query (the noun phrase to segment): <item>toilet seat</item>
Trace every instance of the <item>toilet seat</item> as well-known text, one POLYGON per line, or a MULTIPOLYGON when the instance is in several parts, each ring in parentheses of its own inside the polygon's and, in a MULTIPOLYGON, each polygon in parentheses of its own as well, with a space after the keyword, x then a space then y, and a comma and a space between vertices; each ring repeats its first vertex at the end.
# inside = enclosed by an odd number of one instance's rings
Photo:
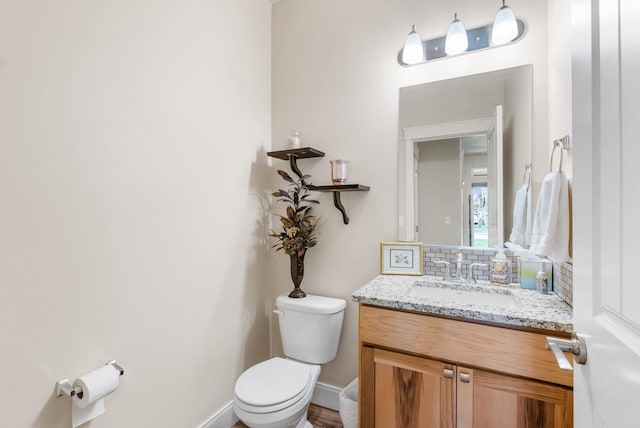
POLYGON ((303 398, 306 394, 312 381, 312 365, 276 357, 255 365, 244 372, 237 380, 234 391, 238 406, 251 413, 271 413, 291 406, 303 398))

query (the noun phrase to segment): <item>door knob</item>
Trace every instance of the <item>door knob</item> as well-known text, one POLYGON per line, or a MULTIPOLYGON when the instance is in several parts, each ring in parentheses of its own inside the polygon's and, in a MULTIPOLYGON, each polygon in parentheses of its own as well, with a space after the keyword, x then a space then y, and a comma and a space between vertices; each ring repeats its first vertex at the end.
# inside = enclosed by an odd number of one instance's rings
POLYGON ((570 340, 552 337, 546 337, 546 348, 553 352, 560 368, 564 370, 573 370, 573 368, 563 353, 564 352, 571 352, 574 356, 575 363, 580 364, 586 364, 587 358, 587 350, 586 343, 583 336, 574 332, 570 340))

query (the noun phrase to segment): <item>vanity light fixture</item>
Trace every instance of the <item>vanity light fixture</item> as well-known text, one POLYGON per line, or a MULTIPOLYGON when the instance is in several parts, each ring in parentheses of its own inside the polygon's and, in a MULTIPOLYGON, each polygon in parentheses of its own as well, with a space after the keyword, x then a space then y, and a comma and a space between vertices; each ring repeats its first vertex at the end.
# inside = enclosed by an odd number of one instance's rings
POLYGON ((465 52, 468 48, 468 38, 466 29, 464 25, 457 17, 457 13, 455 13, 453 22, 449 26, 445 41, 445 53, 448 55, 453 55, 465 52))
POLYGON ((492 33, 492 45, 500 45, 511 42, 513 40, 518 36, 518 26, 515 14, 512 9, 505 4, 505 0, 503 0, 503 4, 496 15, 493 26, 492 33))
POLYGON ((424 49, 423 48, 422 41, 419 35, 415 30, 415 25, 413 25, 411 31, 407 37, 404 46, 402 53, 402 62, 406 64, 411 65, 417 64, 425 61, 424 49))
POLYGON ((502 6, 496 15, 493 23, 467 30, 455 13, 453 23, 450 24, 446 35, 429 40, 423 41, 415 30, 415 24, 407 37, 403 48, 398 54, 397 60, 401 66, 411 66, 448 57, 501 46, 516 42, 522 38, 525 32, 525 25, 523 21, 517 19, 512 9, 502 0, 502 6))

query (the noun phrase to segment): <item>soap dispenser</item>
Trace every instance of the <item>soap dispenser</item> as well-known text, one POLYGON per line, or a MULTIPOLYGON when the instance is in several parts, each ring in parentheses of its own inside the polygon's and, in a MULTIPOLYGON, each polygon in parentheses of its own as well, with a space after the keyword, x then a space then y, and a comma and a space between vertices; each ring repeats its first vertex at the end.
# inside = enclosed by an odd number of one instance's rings
POLYGON ((536 290, 542 294, 549 294, 548 281, 548 276, 545 267, 545 262, 540 262, 539 270, 536 275, 536 290))
POLYGON ((504 253, 504 249, 498 249, 498 251, 490 266, 490 283, 500 285, 505 285, 510 283, 510 265, 509 261, 504 253))

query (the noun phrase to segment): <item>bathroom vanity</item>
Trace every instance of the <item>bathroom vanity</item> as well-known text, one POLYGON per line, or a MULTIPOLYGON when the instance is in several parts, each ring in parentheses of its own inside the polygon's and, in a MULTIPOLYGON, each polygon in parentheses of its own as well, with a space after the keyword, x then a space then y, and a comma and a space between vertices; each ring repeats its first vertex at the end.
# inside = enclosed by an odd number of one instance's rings
POLYGON ((530 290, 438 282, 427 277, 379 276, 353 293, 353 299, 360 303, 359 318, 360 371, 359 422, 361 428, 380 427, 478 427, 573 427, 573 382, 572 371, 561 370, 552 352, 546 349, 546 336, 569 338, 571 329, 571 308, 554 295, 542 295, 530 290))

